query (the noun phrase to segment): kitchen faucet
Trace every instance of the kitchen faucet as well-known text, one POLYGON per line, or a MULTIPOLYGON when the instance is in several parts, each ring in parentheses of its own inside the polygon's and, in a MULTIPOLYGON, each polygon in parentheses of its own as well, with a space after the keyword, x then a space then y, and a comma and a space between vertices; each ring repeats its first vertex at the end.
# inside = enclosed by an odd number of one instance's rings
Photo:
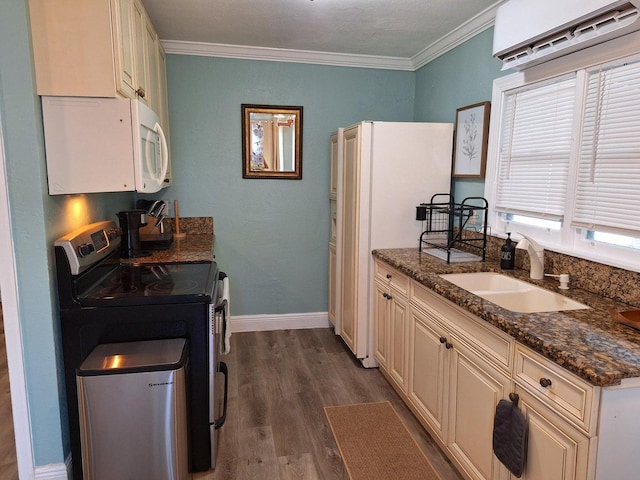
POLYGON ((544 248, 541 246, 531 238, 519 232, 518 232, 523 238, 516 244, 516 249, 526 250, 528 252, 530 259, 530 278, 533 279, 539 280, 544 278, 544 248))

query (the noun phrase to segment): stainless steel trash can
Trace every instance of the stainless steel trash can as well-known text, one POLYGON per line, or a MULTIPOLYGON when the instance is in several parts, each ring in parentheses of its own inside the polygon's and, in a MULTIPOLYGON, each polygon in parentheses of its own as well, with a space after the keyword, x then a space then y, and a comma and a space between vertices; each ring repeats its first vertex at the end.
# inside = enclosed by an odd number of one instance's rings
POLYGON ((187 480, 188 474, 186 391, 187 346, 185 339, 168 339, 162 340, 97 345, 77 371, 78 402, 79 406, 83 472, 85 480, 187 480))

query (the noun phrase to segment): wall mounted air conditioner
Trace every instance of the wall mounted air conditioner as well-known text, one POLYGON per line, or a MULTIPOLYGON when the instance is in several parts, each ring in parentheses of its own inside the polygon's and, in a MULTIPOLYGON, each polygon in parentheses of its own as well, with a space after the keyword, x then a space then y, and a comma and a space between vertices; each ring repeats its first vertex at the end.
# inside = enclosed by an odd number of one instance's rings
POLYGON ((493 55, 503 63, 503 70, 512 68, 520 70, 632 32, 640 29, 640 0, 509 0, 497 9, 494 32, 493 55))

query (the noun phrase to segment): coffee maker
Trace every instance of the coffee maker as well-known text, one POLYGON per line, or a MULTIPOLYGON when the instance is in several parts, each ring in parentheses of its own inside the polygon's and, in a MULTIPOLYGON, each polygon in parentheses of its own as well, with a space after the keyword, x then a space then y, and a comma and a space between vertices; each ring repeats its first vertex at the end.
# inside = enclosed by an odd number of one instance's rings
POLYGON ((139 229, 147 224, 147 211, 143 210, 134 210, 130 211, 122 211, 118 212, 119 223, 122 231, 121 258, 135 258, 149 256, 150 252, 142 251, 141 246, 141 242, 139 229))

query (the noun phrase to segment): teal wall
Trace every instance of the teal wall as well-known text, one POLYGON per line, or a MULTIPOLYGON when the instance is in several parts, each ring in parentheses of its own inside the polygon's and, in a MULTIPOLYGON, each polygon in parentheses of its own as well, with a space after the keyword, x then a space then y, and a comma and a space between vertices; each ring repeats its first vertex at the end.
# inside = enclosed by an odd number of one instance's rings
POLYGON ((215 250, 219 265, 230 274, 232 315, 327 312, 328 245, 329 237, 329 136, 337 128, 365 120, 409 121, 413 118, 415 73, 407 72, 240 60, 178 55, 168 55, 168 74, 174 182, 164 194, 166 200, 179 199, 181 214, 185 216, 213 216, 215 227, 215 250), (241 103, 299 105, 304 107, 302 180, 243 179, 241 165, 241 103))
MULTIPOLYGON (((220 265, 232 278, 232 315, 325 312, 327 307, 327 245, 329 234, 328 207, 329 135, 338 128, 364 120, 454 122, 456 108, 491 99, 492 80, 501 75, 498 62, 491 58, 492 34, 491 28, 415 72, 406 72, 226 59, 178 55, 168 55, 168 74, 174 183, 162 196, 167 200, 180 199, 181 213, 186 216, 214 216, 216 237, 216 254, 220 265), (303 181, 241 179, 241 130, 240 107, 242 103, 300 105, 304 106, 303 181)), ((483 195, 484 182, 480 180, 457 180, 456 196, 483 195)))
POLYGON ((4 143, 11 222, 15 251, 20 328, 22 332, 29 412, 34 446, 34 460, 37 466, 64 462, 68 446, 56 298, 52 245, 54 239, 86 222, 111 217, 113 212, 132 202, 132 194, 50 197, 47 192, 40 101, 35 92, 26 0, 3 0, 0 17, 0 118, 4 143))
POLYGON ((0 18, 0 113, 2 120, 7 172, 18 281, 16 286, 21 300, 20 309, 21 326, 24 342, 25 358, 34 446, 40 460, 53 462, 63 459, 62 433, 58 397, 57 355, 53 332, 52 305, 47 253, 45 246, 45 203, 43 185, 43 154, 41 149, 36 97, 33 90, 29 40, 26 25, 25 6, 23 1, 4 1, 0 18))
MULTIPOLYGON (((454 121, 456 108, 491 98, 491 81, 501 74, 491 55, 491 33, 486 31, 416 72, 407 72, 169 55, 168 68, 174 184, 161 195, 165 200, 179 199, 183 216, 214 216, 218 263, 231 275, 233 315, 327 312, 329 133, 362 120, 406 121, 454 121), (300 105, 304 106, 303 180, 242 180, 240 103, 300 105)), ((114 219, 117 211, 131 208, 136 197, 130 193, 52 197, 47 194, 40 102, 34 87, 26 0, 3 0, 0 18, 0 114, 8 178, 12 233, 15 245, 20 327, 22 334, 35 465, 61 464, 69 451, 65 411, 52 246, 53 239, 82 224, 106 218, 114 219)), ((472 182, 467 188, 481 191, 482 182, 472 182)))
MULTIPOLYGON (((437 58, 416 72, 416 91, 415 120, 427 122, 455 122, 456 109, 469 105, 486 101, 491 101, 493 80, 510 72, 501 72, 499 62, 492 57, 493 28, 490 28, 447 53, 437 58)), ((455 198, 461 200, 467 196, 484 196, 484 180, 476 179, 456 179, 454 187, 455 198)))

